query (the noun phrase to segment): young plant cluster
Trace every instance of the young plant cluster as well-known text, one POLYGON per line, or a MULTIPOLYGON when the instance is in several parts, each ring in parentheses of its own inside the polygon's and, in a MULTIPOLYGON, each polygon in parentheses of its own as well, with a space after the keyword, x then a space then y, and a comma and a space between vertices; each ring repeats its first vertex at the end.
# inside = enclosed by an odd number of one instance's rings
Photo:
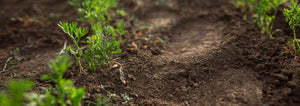
POLYGON ((294 40, 291 42, 288 43, 293 46, 294 50, 296 55, 299 55, 300 53, 300 47, 299 43, 300 39, 297 39, 296 32, 296 27, 299 27, 300 23, 300 8, 298 4, 298 0, 291 0, 291 6, 289 6, 289 9, 284 9, 284 16, 285 16, 290 27, 293 32, 293 36, 294 40))
POLYGON ((261 32, 270 36, 272 36, 276 31, 273 30, 273 29, 275 18, 276 17, 279 5, 288 0, 238 0, 232 4, 234 4, 236 6, 243 9, 243 11, 247 13, 249 12, 254 13, 253 18, 254 18, 254 22, 257 23, 258 26, 261 30, 261 32))
MULTIPOLYGON (((66 48, 75 58, 79 65, 81 70, 83 70, 82 64, 81 60, 83 59, 88 66, 91 71, 95 72, 99 66, 107 63, 112 60, 108 55, 113 54, 121 53, 120 45, 123 40, 121 36, 127 33, 123 25, 123 21, 120 21, 116 28, 109 25, 118 12, 121 16, 125 15, 125 12, 117 9, 116 12, 110 13, 116 8, 117 2, 116 0, 73 0, 70 4, 76 8, 81 16, 80 20, 88 22, 91 26, 91 29, 86 28, 78 27, 78 24, 74 22, 70 23, 64 22, 60 22, 58 25, 68 36, 72 41, 74 45, 66 48), (87 48, 81 47, 82 40, 85 36, 87 40, 82 42, 87 44, 87 48), (92 36, 87 37, 88 31, 93 30, 92 36)), ((84 97, 85 92, 84 88, 76 88, 71 80, 63 78, 64 73, 72 64, 68 55, 61 56, 57 56, 57 59, 49 62, 49 66, 53 73, 47 75, 43 75, 42 79, 46 80, 50 80, 55 83, 55 87, 49 86, 49 89, 45 89, 45 91, 41 93, 28 93, 33 88, 34 84, 32 81, 26 80, 17 80, 9 81, 7 85, 7 89, 0 92, 0 106, 69 106, 80 106, 84 97)), ((109 105, 106 98, 102 98, 100 95, 97 100, 98 103, 92 103, 97 106, 109 105)), ((132 99, 125 95, 124 99, 127 103, 132 99)))
MULTIPOLYGON (((112 12, 115 7, 116 9, 117 1, 115 0, 74 0, 69 3, 76 8, 81 16, 80 21, 88 22, 91 26, 91 30, 93 31, 92 36, 86 38, 89 40, 83 42, 88 44, 88 48, 81 48, 79 45, 82 37, 86 36, 88 29, 84 28, 77 27, 77 23, 71 23, 61 22, 57 25, 67 34, 74 44, 75 48, 71 46, 67 49, 76 59, 80 67, 80 70, 83 70, 81 60, 83 58, 91 71, 95 72, 98 68, 100 66, 107 63, 113 59, 109 57, 112 54, 118 54, 122 52, 120 48, 121 42, 123 41, 122 36, 127 32, 123 25, 123 21, 120 21, 116 28, 109 25, 112 19, 116 14, 116 12, 112 12)), ((125 14, 122 10, 117 10, 117 13, 123 15, 125 14)))
MULTIPOLYGON (((238 7, 243 9, 245 11, 249 11, 254 12, 254 15, 253 16, 255 20, 254 23, 255 21, 260 29, 261 29, 262 33, 263 33, 267 34, 271 36, 277 31, 273 31, 273 27, 275 18, 277 14, 278 8, 278 6, 284 2, 289 1, 287 0, 238 0, 233 3, 233 4, 238 7), (255 9, 249 9, 252 8, 255 7, 255 9)), ((286 20, 288 23, 290 27, 290 28, 293 32, 293 41, 289 41, 288 44, 291 45, 292 45, 295 54, 298 55, 300 54, 300 44, 299 46, 300 39, 297 38, 296 33, 296 28, 300 26, 300 8, 298 4, 298 0, 290 0, 291 5, 290 5, 288 9, 284 9, 283 13, 286 18, 286 20)))
MULTIPOLYGON (((257 0, 237 0, 233 2, 232 2, 234 6, 235 6, 242 9, 242 12, 248 13, 249 12, 254 11, 255 8, 257 4, 257 0)), ((245 19, 247 17, 247 13, 244 17, 245 19)))
POLYGON ((56 87, 49 86, 49 89, 44 91, 44 93, 27 93, 32 89, 33 85, 33 82, 28 80, 19 80, 9 81, 7 86, 7 90, 1 92, 0 95, 0 105, 3 106, 25 106, 23 105, 30 106, 70 106, 68 105, 75 106, 80 106, 81 102, 84 97, 84 89, 82 88, 75 88, 72 81, 68 79, 64 79, 63 76, 64 73, 69 66, 73 63, 69 61, 71 57, 67 56, 58 56, 56 60, 53 60, 49 62, 50 69, 53 71, 53 75, 44 75, 43 78, 45 80, 49 80, 53 81, 56 85, 56 87))

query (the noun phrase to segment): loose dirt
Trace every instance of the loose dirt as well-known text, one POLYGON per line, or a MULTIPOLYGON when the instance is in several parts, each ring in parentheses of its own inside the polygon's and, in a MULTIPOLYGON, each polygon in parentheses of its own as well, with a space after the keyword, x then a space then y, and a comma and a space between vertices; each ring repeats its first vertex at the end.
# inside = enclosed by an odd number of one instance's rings
MULTIPOLYGON (((249 21, 242 20, 243 14, 237 9, 232 6, 229 1, 219 0, 130 0, 126 1, 122 1, 120 6, 131 14, 131 18, 126 17, 126 26, 129 32, 125 37, 128 40, 122 45, 123 52, 116 61, 123 65, 126 80, 126 84, 122 83, 117 69, 109 67, 103 67, 98 73, 92 73, 86 70, 80 73, 75 63, 67 72, 65 76, 73 81, 77 87, 84 87, 86 90, 86 95, 84 101, 84 106, 90 101, 95 101, 99 94, 107 97, 111 94, 121 95, 126 94, 132 99, 129 104, 140 105, 252 105, 299 105, 299 81, 300 77, 297 71, 300 65, 296 58, 290 54, 284 53, 287 41, 291 39, 291 32, 286 28, 286 24, 282 15, 278 15, 276 28, 281 28, 285 31, 275 34, 274 38, 261 34, 254 24, 249 21), (138 46, 138 49, 129 50, 133 43, 138 46)), ((32 1, 8 0, 0 0, 0 48, 0 66, 4 66, 5 62, 9 57, 13 57, 12 63, 9 63, 8 68, 5 73, 0 73, 0 80, 1 88, 4 88, 5 82, 10 79, 15 78, 27 78, 33 80, 36 84, 34 91, 39 91, 43 88, 53 84, 50 81, 41 81, 41 75, 49 72, 48 61, 55 58, 56 53, 63 47, 66 37, 56 24, 60 21, 75 21, 78 16, 73 8, 67 4, 67 1, 55 0, 32 1), (20 53, 15 50, 19 48, 20 53)), ((122 98, 114 98, 109 101, 115 105, 120 105, 123 100, 122 98)))

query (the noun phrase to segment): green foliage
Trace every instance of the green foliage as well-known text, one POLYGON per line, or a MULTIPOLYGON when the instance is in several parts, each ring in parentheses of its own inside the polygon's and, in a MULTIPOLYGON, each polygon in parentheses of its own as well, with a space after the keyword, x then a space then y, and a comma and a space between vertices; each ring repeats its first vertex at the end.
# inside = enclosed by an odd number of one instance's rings
POLYGON ((102 39, 103 36, 95 35, 96 36, 89 37, 87 42, 91 44, 87 50, 84 52, 88 55, 84 57, 84 58, 88 64, 90 69, 93 71, 97 70, 97 64, 101 65, 106 61, 107 61, 111 60, 108 54, 112 54, 121 53, 121 49, 119 49, 120 45, 120 42, 116 39, 114 38, 109 40, 107 39, 102 39))
POLYGON ((125 28, 123 24, 123 20, 121 20, 118 25, 117 28, 116 33, 121 34, 119 35, 123 35, 127 33, 129 31, 125 30, 125 28))
POLYGON ((258 27, 260 28, 262 33, 272 36, 276 31, 273 31, 273 27, 275 18, 277 14, 278 8, 278 6, 284 2, 288 1, 286 0, 238 0, 232 3, 237 7, 242 8, 243 11, 247 13, 250 12, 254 12, 253 18, 255 19, 254 22, 257 23, 258 27), (274 12, 271 11, 273 10, 274 12))
POLYGON ((125 93, 126 94, 121 94, 121 96, 124 100, 125 101, 121 103, 124 105, 128 105, 132 99, 133 98, 131 98, 125 93))
POLYGON ((70 37, 74 44, 77 49, 76 50, 72 47, 68 47, 67 50, 70 51, 70 52, 76 59, 80 67, 80 71, 83 70, 80 59, 84 55, 83 52, 80 47, 79 44, 80 39, 85 36, 88 32, 88 29, 86 28, 77 27, 77 23, 72 23, 70 24, 65 22, 61 22, 57 25, 70 37))
POLYGON ((64 79, 63 76, 64 73, 68 67, 72 65, 72 62, 69 61, 70 57, 68 56, 57 56, 57 59, 55 60, 51 60, 49 63, 50 68, 54 73, 56 75, 45 75, 44 74, 43 79, 47 80, 51 80, 57 84, 55 89, 52 90, 52 87, 50 86, 51 89, 50 90, 55 96, 54 104, 59 104, 62 106, 66 106, 68 103, 73 106, 80 106, 81 104, 81 100, 83 99, 84 95, 84 89, 82 88, 75 88, 72 81, 68 79, 64 79))
POLYGON ((49 88, 49 90, 45 90, 45 93, 43 94, 34 93, 30 93, 26 94, 26 96, 29 102, 28 102, 27 106, 55 106, 58 104, 55 101, 56 97, 51 94, 52 90, 52 88, 49 88))
POLYGON ((289 42, 288 44, 293 45, 293 46, 295 50, 295 54, 298 55, 300 54, 300 50, 299 41, 300 41, 298 38, 297 40, 296 33, 296 27, 299 27, 300 19, 300 9, 298 4, 298 0, 291 0, 291 6, 289 6, 289 9, 284 9, 284 15, 286 18, 288 22, 290 27, 293 31, 293 34, 294 38, 293 42, 289 42))
POLYGON ((73 41, 77 48, 76 52, 72 47, 68 47, 68 49, 74 56, 77 60, 81 68, 80 58, 83 58, 91 71, 95 72, 98 67, 112 60, 108 55, 121 53, 122 51, 120 48, 121 42, 123 41, 122 36, 127 32, 123 25, 123 20, 119 22, 116 28, 115 28, 107 24, 112 20, 116 13, 118 13, 121 15, 127 15, 124 11, 117 9, 117 12, 113 12, 117 5, 117 0, 74 0, 69 3, 73 6, 78 9, 79 14, 81 15, 80 20, 89 22, 91 26, 91 30, 93 31, 93 35, 87 38, 88 40, 84 42, 88 44, 88 48, 84 50, 81 49, 78 44, 80 40, 86 33, 78 34, 80 36, 70 36, 72 33, 68 33, 76 30, 80 30, 76 32, 86 32, 81 28, 76 28, 77 24, 73 25, 74 23, 70 24, 66 23, 60 23, 59 26, 63 29, 65 33, 69 35, 73 41))
POLYGON ((268 34, 268 35, 272 36, 275 32, 274 30, 273 32, 273 27, 275 18, 277 14, 278 8, 279 5, 286 1, 287 0, 260 0, 257 7, 256 6, 255 12, 256 12, 254 16, 253 16, 255 19, 255 21, 260 29, 261 29, 262 33, 268 34), (274 11, 274 13, 271 13, 272 8, 274 11), (273 15, 268 15, 271 14, 273 15))
POLYGON ((116 14, 111 14, 110 10, 116 8, 117 4, 117 0, 81 0, 83 1, 78 0, 74 0, 68 3, 72 4, 71 5, 78 9, 79 14, 83 17, 80 18, 81 21, 87 21, 91 23, 96 23, 94 22, 101 23, 101 25, 109 24, 107 23, 112 20, 112 16, 116 14))
POLYGON ((7 85, 7 90, 0 93, 0 106, 22 106, 24 102, 25 98, 24 96, 25 92, 26 92, 32 89, 33 85, 33 82, 28 80, 11 80, 13 81, 9 81, 7 85))
POLYGON ((82 27, 77 28, 77 23, 70 23, 72 24, 60 22, 58 25, 61 29, 63 29, 64 32, 69 35, 69 36, 72 40, 74 44, 78 45, 79 42, 81 38, 87 34, 88 33, 88 29, 86 28, 80 28, 82 27))
POLYGON ((234 2, 232 2, 234 6, 235 6, 242 9, 242 11, 248 13, 249 12, 253 12, 255 8, 257 5, 258 0, 237 0, 234 2))
POLYGON ((73 6, 74 7, 80 7, 81 5, 81 1, 79 0, 72 0, 74 1, 69 1, 69 4, 73 6))
MULTIPOLYGON (((55 82, 56 86, 55 87, 49 86, 49 89, 44 89, 44 93, 29 93, 27 92, 33 88, 33 82, 28 80, 13 80, 8 82, 7 86, 7 90, 1 91, 0 94, 0 106, 80 106, 81 102, 84 97, 84 91, 86 91, 82 88, 76 88, 71 80, 63 78, 63 75, 67 68, 73 64, 69 61, 71 57, 67 56, 57 56, 57 60, 51 60, 49 63, 50 68, 53 72, 53 74, 45 75, 44 74, 42 78, 46 80, 50 80, 54 82, 55 82)), ((97 100, 99 106, 102 105, 109 105, 106 98, 99 97, 97 100)))
POLYGON ((127 15, 127 13, 123 10, 117 9, 117 11, 115 11, 123 17, 127 15))
POLYGON ((87 62, 89 67, 92 71, 96 71, 97 69, 97 65, 103 65, 103 63, 108 63, 106 62, 113 60, 108 56, 111 54, 118 54, 122 52, 122 51, 120 48, 123 34, 128 33, 126 32, 128 31, 124 30, 123 21, 120 21, 116 29, 113 27, 109 25, 106 25, 102 27, 101 25, 93 25, 92 28, 93 32, 94 30, 94 35, 90 37, 86 37, 89 39, 86 42, 90 44, 89 48, 84 53, 88 55, 84 57, 85 61, 87 62), (118 39, 117 40, 116 35, 120 35, 120 38, 118 39))
POLYGON ((109 99, 102 97, 100 94, 97 99, 97 106, 109 106, 110 104, 108 102, 107 104, 108 100, 109 99))
POLYGON ((123 34, 127 33, 128 32, 124 29, 123 22, 124 21, 120 21, 116 29, 111 26, 107 25, 108 26, 101 27, 101 25, 93 25, 92 30, 93 30, 95 34, 91 37, 87 37, 88 41, 87 39, 86 43, 90 44, 86 50, 82 50, 79 45, 79 42, 81 38, 87 34, 87 29, 83 28, 77 28, 77 23, 70 23, 72 24, 66 23, 60 23, 59 26, 72 40, 77 50, 76 50, 72 47, 68 47, 67 49, 76 59, 82 68, 80 59, 83 58, 88 65, 90 70, 94 72, 97 70, 97 66, 99 66, 108 61, 113 60, 108 56, 111 54, 116 54, 121 53, 122 50, 120 48, 121 43, 120 42, 123 34), (120 35, 120 40, 116 39, 116 35, 120 35))

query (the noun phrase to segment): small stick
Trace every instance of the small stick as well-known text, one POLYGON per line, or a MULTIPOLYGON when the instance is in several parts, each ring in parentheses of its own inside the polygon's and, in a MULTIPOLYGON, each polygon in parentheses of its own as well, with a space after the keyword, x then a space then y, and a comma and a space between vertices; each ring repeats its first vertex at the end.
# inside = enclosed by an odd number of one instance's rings
POLYGON ((122 82, 122 83, 126 84, 125 75, 123 71, 122 72, 123 67, 122 69, 122 64, 117 62, 115 62, 116 64, 112 67, 114 68, 119 67, 116 65, 119 65, 120 66, 119 71, 120 75, 120 79, 122 82))
POLYGON ((6 71, 7 66, 8 62, 14 57, 9 57, 6 61, 2 71, 0 73, 2 73, 6 71))
POLYGON ((65 53, 66 48, 67 44, 67 39, 64 43, 64 45, 60 52, 58 54, 60 55, 64 53, 65 53))
MULTIPOLYGON (((64 44, 64 45, 60 52, 56 54, 60 55, 65 53, 66 52, 67 42, 66 40, 64 44)), ((85 49, 89 47, 89 45, 87 45, 80 48, 81 49, 85 49)))

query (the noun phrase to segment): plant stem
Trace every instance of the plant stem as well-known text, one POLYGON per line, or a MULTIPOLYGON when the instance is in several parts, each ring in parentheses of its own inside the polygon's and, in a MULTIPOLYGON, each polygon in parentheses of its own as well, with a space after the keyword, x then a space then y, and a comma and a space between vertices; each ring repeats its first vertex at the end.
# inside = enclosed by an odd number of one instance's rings
POLYGON ((80 72, 83 71, 83 68, 81 64, 80 60, 77 60, 80 68, 80 72))
POLYGON ((294 28, 293 33, 295 41, 297 39, 296 36, 296 32, 294 28))

